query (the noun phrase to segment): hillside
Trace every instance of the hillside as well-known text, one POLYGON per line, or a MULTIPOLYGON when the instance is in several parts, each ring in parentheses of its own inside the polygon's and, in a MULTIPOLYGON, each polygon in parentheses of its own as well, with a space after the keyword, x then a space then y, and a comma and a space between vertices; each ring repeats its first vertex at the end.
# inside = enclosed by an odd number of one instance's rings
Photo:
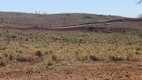
POLYGON ((142 28, 142 19, 133 18, 129 18, 117 16, 105 15, 88 14, 82 13, 76 13, 52 14, 37 14, 27 13, 9 12, 0 12, 0 28, 14 29, 27 30, 86 30, 98 32, 125 32, 130 31, 141 32, 142 28))
POLYGON ((17 24, 28 25, 32 27, 55 27, 62 26, 75 25, 87 23, 94 22, 104 21, 116 19, 120 19, 123 17, 115 16, 110 16, 112 15, 108 16, 101 15, 91 14, 78 13, 62 14, 35 14, 25 13, 9 12, 0 12, 0 22, 2 23, 17 24))

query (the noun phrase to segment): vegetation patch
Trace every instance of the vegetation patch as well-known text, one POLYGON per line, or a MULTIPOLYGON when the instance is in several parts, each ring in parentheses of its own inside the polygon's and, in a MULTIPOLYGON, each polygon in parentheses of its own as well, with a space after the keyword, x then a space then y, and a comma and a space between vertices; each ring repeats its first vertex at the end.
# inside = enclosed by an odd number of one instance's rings
POLYGON ((48 32, 33 31, 27 32, 29 31, 11 30, 2 30, 0 29, 1 38, 1 42, 0 47, 1 47, 0 52, 0 56, 2 56, 1 62, 1 66, 8 65, 6 64, 12 63, 23 62, 30 63, 34 65, 38 65, 40 67, 45 67, 47 68, 51 66, 58 66, 76 63, 80 62, 82 63, 86 62, 105 61, 141 61, 142 59, 142 43, 142 39, 139 34, 128 33, 122 34, 124 33, 101 33, 82 31, 83 32, 75 31, 46 31, 48 32), (8 44, 8 45, 5 44, 9 43, 8 44))

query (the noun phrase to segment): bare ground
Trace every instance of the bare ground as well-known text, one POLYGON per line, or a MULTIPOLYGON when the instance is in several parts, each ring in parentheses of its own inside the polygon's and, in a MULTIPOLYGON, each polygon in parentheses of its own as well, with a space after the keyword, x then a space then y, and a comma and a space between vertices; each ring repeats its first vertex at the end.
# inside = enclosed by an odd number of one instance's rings
POLYGON ((104 62, 93 62, 93 63, 75 64, 74 65, 62 66, 55 67, 44 69, 36 69, 34 70, 29 67, 28 69, 28 66, 32 65, 28 63, 18 64, 13 64, 13 65, 1 68, 0 69, 0 80, 142 80, 142 63, 140 62, 108 62, 110 63, 104 62))

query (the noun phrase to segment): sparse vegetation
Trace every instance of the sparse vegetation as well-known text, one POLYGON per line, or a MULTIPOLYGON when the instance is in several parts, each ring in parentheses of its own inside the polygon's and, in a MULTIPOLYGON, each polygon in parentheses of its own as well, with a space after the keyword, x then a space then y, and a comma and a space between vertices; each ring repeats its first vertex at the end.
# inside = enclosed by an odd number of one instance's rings
MULTIPOLYGON (((35 62, 41 65, 48 67, 48 66, 70 64, 70 63, 79 62, 98 61, 141 61, 142 59, 141 51, 142 51, 141 47, 142 43, 142 39, 139 34, 125 33, 127 34, 119 33, 103 33, 89 32, 83 31, 85 32, 73 31, 68 31, 64 32, 60 31, 57 32, 53 31, 43 32, 35 31, 29 32, 25 32, 17 30, 6 30, 9 32, 5 34, 5 30, 1 30, 0 33, 3 37, 1 37, 3 41, 1 42, 6 42, 7 40, 9 44, 3 49, 0 50, 1 55, 5 58, 7 62, 16 62, 14 61, 23 62, 27 62, 31 63, 35 62), (10 53, 11 54, 6 54, 6 53, 10 53)), ((4 66, 7 64, 5 61, 1 61, 1 65, 4 66)))
MULTIPOLYGON (((140 30, 142 30, 141 26, 141 22, 137 22, 137 20, 141 21, 141 19, 128 19, 128 22, 123 19, 119 19, 120 17, 98 15, 84 14, 58 14, 50 15, 44 14, 46 15, 36 14, 38 15, 32 14, 24 14, 19 13, 17 14, 13 13, 12 16, 15 15, 10 22, 11 14, 8 15, 9 19, 5 18, 4 13, 0 13, 1 14, 0 19, 0 59, 0 63, 1 75, 18 76, 21 80, 21 78, 31 80, 35 77, 30 77, 36 75, 44 76, 53 77, 52 79, 54 80, 56 75, 52 73, 55 73, 60 76, 60 75, 67 79, 64 75, 68 75, 72 78, 72 74, 79 74, 83 72, 83 75, 89 74, 91 77, 95 74, 101 76, 99 71, 103 71, 105 75, 109 72, 111 73, 117 70, 118 73, 121 73, 121 71, 127 72, 126 69, 132 72, 131 70, 137 68, 137 72, 141 72, 142 69, 140 68, 142 59, 142 35, 140 30), (101 23, 93 25, 89 25, 89 23, 94 22, 98 22, 99 19, 103 21, 112 20, 112 24, 111 21, 107 23, 101 23), (66 27, 61 27, 61 26, 83 24, 86 23, 83 27, 77 25, 77 27, 73 26, 66 27), (57 30, 46 29, 48 28, 52 28, 60 26, 57 30), (25 16, 21 18, 22 14, 25 16), (17 15, 19 18, 21 19, 17 19, 17 15), (117 19, 113 21, 112 19, 117 19), (128 23, 130 21, 133 23, 128 23), (27 17, 30 16, 30 20, 29 17, 27 17)), ((120 79, 121 76, 116 76, 120 79)), ((126 77, 130 77, 127 74, 126 77)), ((116 75, 114 74, 108 74, 111 75, 116 75)), ((83 78, 86 80, 88 78, 83 78)), ((44 79, 47 80, 49 79, 44 79)))
POLYGON ((88 23, 93 22, 97 22, 99 20, 106 20, 119 19, 124 17, 114 16, 107 16, 92 14, 88 14, 82 13, 84 14, 76 13, 72 13, 68 14, 70 13, 58 14, 36 14, 24 13, 8 12, 0 12, 0 23, 8 23, 11 25, 5 24, 7 28, 8 27, 12 27, 25 28, 29 27, 30 28, 51 28, 61 26, 74 25, 88 23))

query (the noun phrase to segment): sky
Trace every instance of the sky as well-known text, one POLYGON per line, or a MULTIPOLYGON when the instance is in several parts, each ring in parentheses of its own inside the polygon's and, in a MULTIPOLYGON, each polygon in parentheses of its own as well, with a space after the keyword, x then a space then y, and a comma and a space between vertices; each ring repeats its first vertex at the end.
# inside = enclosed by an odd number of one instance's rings
POLYGON ((139 0, 1 0, 0 5, 0 11, 13 12, 22 12, 31 13, 35 13, 35 11, 42 13, 54 14, 61 13, 85 13, 98 14, 111 15, 115 15, 129 17, 136 17, 140 14, 142 13, 142 4, 137 4, 135 3, 139 0))

